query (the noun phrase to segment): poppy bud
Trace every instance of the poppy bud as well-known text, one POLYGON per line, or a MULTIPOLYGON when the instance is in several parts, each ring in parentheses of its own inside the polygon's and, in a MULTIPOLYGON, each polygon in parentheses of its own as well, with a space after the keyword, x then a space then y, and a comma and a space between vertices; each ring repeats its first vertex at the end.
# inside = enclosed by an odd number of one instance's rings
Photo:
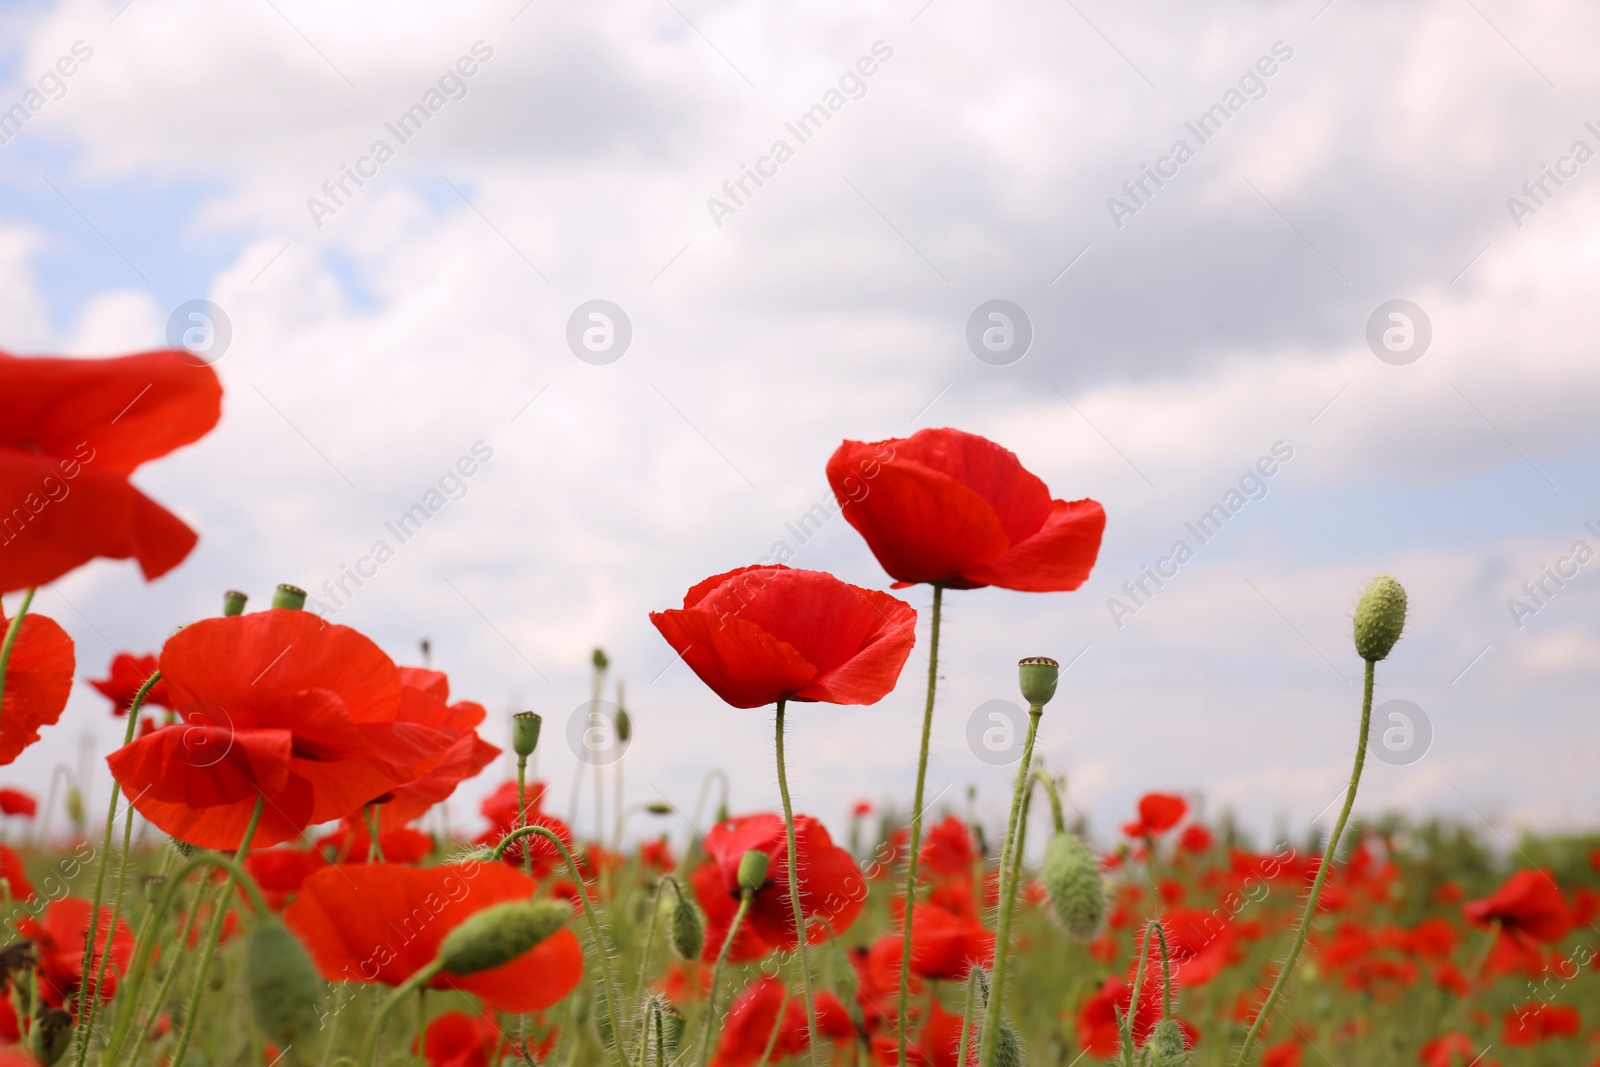
POLYGON ((659 1013, 662 1031, 661 1036, 662 1050, 666 1055, 657 1062, 669 1062, 677 1051, 686 1028, 686 1017, 669 1003, 663 999, 659 1013))
POLYGON ((619 707, 615 717, 614 726, 617 742, 621 744, 627 744, 631 739, 631 717, 625 708, 619 707))
POLYGON ((144 890, 147 901, 152 904, 157 903, 165 889, 167 878, 163 875, 148 876, 144 881, 144 890))
POLYGON ((245 949, 244 973, 256 1026, 263 1038, 285 1049, 308 1041, 321 1027, 323 981, 303 945, 278 918, 266 917, 257 924, 250 936, 245 949))
POLYGON ((82 794, 76 785, 69 785, 65 795, 65 809, 71 823, 81 831, 84 821, 84 810, 82 794))
POLYGON ((1372 580, 1360 598, 1354 614, 1354 644, 1359 655, 1367 661, 1379 661, 1386 658, 1401 635, 1405 622, 1407 599, 1403 587, 1392 577, 1384 575, 1372 580))
POLYGON ((604 671, 608 668, 609 662, 604 650, 598 647, 593 650, 592 657, 592 663, 594 668, 599 671, 604 671))
POLYGON ((542 717, 530 710, 513 714, 512 727, 512 746, 518 757, 524 759, 533 754, 537 746, 542 725, 542 717))
MULTIPOLYGON (((686 960, 698 959, 704 946, 705 934, 704 922, 699 909, 693 901, 679 893, 672 917, 672 941, 674 949, 679 956, 686 960)), ((746 853, 763 855, 765 853, 746 853)))
POLYGON ((288 584, 280 584, 276 588, 271 605, 274 608, 282 608, 292 610, 303 610, 308 596, 305 591, 295 586, 288 584))
POLYGON ((1041 870, 1041 880, 1047 892, 1052 911, 1064 929, 1073 936, 1082 940, 1093 939, 1105 918, 1106 906, 1104 887, 1096 858, 1079 838, 1072 834, 1058 833, 1047 844, 1041 870))
POLYGON ((996 1045, 994 1061, 995 1067, 1022 1067, 1023 1059, 1020 1039, 1015 1029, 1006 1021, 1002 1019, 999 1023, 996 1034, 996 1045))
POLYGON ((48 1006, 39 1008, 29 1039, 30 1051, 43 1067, 53 1067, 63 1056, 72 1042, 73 1030, 72 1016, 65 1010, 48 1006))
POLYGON ((1149 1046, 1154 1056, 1153 1067, 1186 1067, 1190 1060, 1190 1054, 1187 1048, 1184 1034, 1178 1023, 1170 1018, 1159 1021, 1153 1031, 1149 1046))
POLYGON ((227 617, 237 616, 243 613, 248 598, 245 593, 235 590, 229 590, 224 593, 223 604, 223 615, 227 617))
POLYGON ((1049 702, 1055 693, 1059 676, 1059 664, 1055 660, 1045 657, 1030 657, 1019 661, 1019 681, 1022 694, 1031 707, 1041 707, 1049 702))
POLYGON ((443 970, 456 975, 472 974, 499 966, 519 957, 562 928, 572 913, 570 905, 560 900, 527 901, 498 903, 476 913, 449 932, 441 943, 437 959, 443 970))
POLYGON ((744 853, 739 863, 737 877, 738 884, 742 891, 753 894, 757 892, 764 886, 771 859, 766 852, 750 850, 744 853))
POLYGON ((672 810, 672 806, 665 802, 657 801, 646 804, 646 809, 651 815, 662 816, 671 814, 672 810))

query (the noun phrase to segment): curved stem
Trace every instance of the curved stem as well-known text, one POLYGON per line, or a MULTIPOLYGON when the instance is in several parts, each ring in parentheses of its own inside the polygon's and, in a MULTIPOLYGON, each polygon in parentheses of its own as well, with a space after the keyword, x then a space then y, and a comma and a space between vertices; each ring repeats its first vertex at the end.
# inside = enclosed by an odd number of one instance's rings
POLYGON ((1288 982, 1305 943, 1324 884, 1355 800, 1364 764, 1369 732, 1374 683, 1375 661, 1367 659, 1365 667, 1362 714, 1355 760, 1344 804, 1320 863, 1296 936, 1288 956, 1246 1037, 1234 1067, 1243 1067, 1269 1014, 1288 982))
POLYGON ((169 1067, 182 1067, 194 1032, 199 1003, 204 991, 207 974, 221 934, 226 917, 232 905, 232 894, 238 882, 238 872, 245 858, 265 807, 266 799, 263 793, 258 798, 234 858, 234 868, 230 870, 206 937, 195 981, 185 1012, 178 1045, 169 1067))
POLYGON ((995 959, 991 989, 980 1039, 980 1067, 992 1067, 998 1051, 998 1034, 1006 970, 1009 953, 1011 923, 1015 894, 1011 869, 1020 865, 1014 854, 1020 854, 1018 843, 1020 817, 1025 798, 1035 742, 1042 713, 1042 705, 1032 705, 1029 710, 1029 726, 1017 776, 1000 867, 1000 896, 1001 908, 998 921, 995 959))
MULTIPOLYGON (((1056 781, 1047 775, 1043 770, 1035 769, 1032 773, 1033 781, 1043 785, 1046 790, 1051 806, 1054 830, 1057 834, 1066 832, 1063 808, 1056 781)), ((1030 783, 1030 792, 1033 787, 1030 783)))
POLYGON ((943 585, 934 582, 931 614, 930 650, 924 713, 921 732, 918 769, 914 793, 909 845, 901 960, 897 1005, 898 1028, 897 1065, 907 1067, 907 1037, 905 1026, 908 1004, 915 899, 921 837, 924 793, 936 689, 943 585))
POLYGON ((1163 1021, 1170 1019, 1172 1003, 1170 962, 1168 945, 1163 926, 1158 920, 1154 925, 1158 940, 1161 956, 1163 988, 1162 1017, 1163 1021))
POLYGON ((540 836, 551 842, 560 852, 577 887, 583 911, 586 917, 599 961, 599 967, 607 1009, 611 1020, 616 1054, 620 1063, 626 1067, 626 1059, 620 1038, 622 1021, 617 1009, 617 1002, 610 964, 610 956, 582 876, 568 848, 555 833, 543 826, 535 825, 521 828, 506 836, 492 851, 491 858, 498 862, 510 844, 526 836, 540 836))
MULTIPOLYGON (((31 587, 26 590, 16 615, 10 621, 0 645, 0 707, 3 707, 3 701, 7 671, 12 652, 35 594, 37 587, 31 587)), ((4 610, 0 610, 1 617, 4 610)))
POLYGON ((706 1067, 710 1056, 711 1036, 716 1020, 716 1000, 721 976, 736 936, 750 905, 753 894, 747 891, 741 893, 741 900, 713 967, 708 995, 705 1023, 699 1060, 701 1067, 706 1067))
POLYGON ((394 989, 383 1002, 369 1027, 363 1042, 359 1063, 363 1067, 371 1067, 375 1064, 379 1040, 387 1017, 412 992, 437 975, 442 968, 439 961, 435 960, 416 972, 394 989))
POLYGON ((797 949, 802 975, 811 1060, 814 1067, 819 1067, 820 1057, 812 980, 807 951, 808 929, 804 920, 800 897, 800 875, 793 810, 787 782, 785 754, 784 729, 786 700, 778 700, 776 708, 775 725, 777 774, 784 813, 787 842, 789 897, 796 929, 797 949))

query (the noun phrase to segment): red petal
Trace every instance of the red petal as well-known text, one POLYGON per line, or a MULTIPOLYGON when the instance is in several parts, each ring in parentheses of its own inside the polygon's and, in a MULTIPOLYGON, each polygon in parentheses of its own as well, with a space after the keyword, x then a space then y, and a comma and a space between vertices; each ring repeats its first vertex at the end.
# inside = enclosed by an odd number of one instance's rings
POLYGON ((1049 518, 1036 534, 1016 544, 995 563, 967 570, 961 577, 972 583, 1033 592, 1066 591, 1076 589, 1087 579, 1097 558, 1106 519, 1102 505, 1086 499, 1072 502, 1052 501, 1049 518))
POLYGON ((674 609, 650 614, 651 621, 696 674, 726 703, 741 708, 760 707, 795 693, 816 676, 817 671, 795 648, 773 637, 758 626, 733 617, 718 616, 702 610, 674 609))
MULTIPOLYGON (((27 747, 40 739, 39 727, 56 724, 70 694, 75 662, 74 647, 70 638, 58 624, 46 616, 31 614, 24 618, 15 641, 7 670, 3 701, 0 705, 0 764, 10 764, 27 747)), ((0 635, 4 634, 10 622, 0 609, 0 635)))

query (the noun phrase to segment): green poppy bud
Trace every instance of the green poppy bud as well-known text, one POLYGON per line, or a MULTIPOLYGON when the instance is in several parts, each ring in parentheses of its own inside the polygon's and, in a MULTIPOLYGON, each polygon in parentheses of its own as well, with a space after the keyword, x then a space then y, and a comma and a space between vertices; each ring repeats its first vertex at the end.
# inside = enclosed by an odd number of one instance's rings
POLYGON ((617 742, 621 744, 627 744, 631 739, 631 717, 625 708, 619 706, 614 723, 617 742))
POLYGON ((324 983, 303 945, 277 917, 264 917, 257 924, 246 945, 243 969, 255 1024, 263 1038, 285 1049, 309 1043, 321 1026, 324 983))
POLYGON ((73 1018, 66 1010, 46 1006, 39 1009, 29 1038, 30 1051, 43 1067, 53 1067, 64 1055, 72 1043, 73 1031, 73 1018))
POLYGON ((1020 1037, 1008 1021, 1000 1020, 996 1034, 996 1044, 994 1061, 995 1067, 1022 1067, 1023 1059, 1020 1037))
POLYGON ((514 714, 512 720, 512 747, 518 758, 525 759, 533 754, 538 744, 543 718, 530 710, 514 714))
POLYGON ((605 671, 608 667, 609 661, 603 649, 597 647, 593 650, 592 657, 592 663, 594 668, 598 671, 605 671))
POLYGON ((744 853, 739 863, 737 881, 742 891, 754 894, 764 886, 771 859, 764 851, 751 850, 744 853))
POLYGON ((660 801, 651 802, 646 805, 646 811, 653 815, 659 816, 663 816, 671 814, 673 810, 672 806, 668 803, 660 801))
POLYGON ((1191 1057, 1186 1045, 1184 1033, 1179 1025, 1175 1020, 1168 1018, 1158 1022, 1153 1032, 1148 1046, 1153 1055, 1153 1067, 1186 1067, 1191 1057))
POLYGON ((1041 880, 1047 892, 1052 912, 1065 930, 1073 936, 1082 940, 1092 939, 1098 932, 1106 915, 1106 902, 1103 882, 1096 857, 1077 836, 1058 832, 1047 844, 1041 870, 1041 880))
POLYGON ((65 793, 65 809, 71 824, 81 832, 84 822, 85 815, 82 794, 76 785, 70 785, 65 793))
POLYGON ((1055 693, 1059 677, 1059 664, 1055 660, 1044 657, 1030 657, 1019 661, 1019 681, 1022 694, 1031 707, 1041 707, 1049 702, 1055 693))
POLYGON ((308 596, 304 590, 289 584, 280 584, 276 588, 271 605, 274 608, 282 608, 292 610, 303 610, 308 596))
POLYGON ((437 961, 445 972, 458 975, 472 974, 497 967, 516 959, 561 929, 571 915, 570 905, 560 900, 520 900, 496 904, 474 914, 447 934, 440 945, 437 961))
POLYGON ((680 1044, 686 1028, 686 1017, 662 997, 660 1005, 659 1016, 661 1027, 661 1041, 664 1057, 658 1058, 657 1062, 669 1062, 675 1054, 680 1044))
POLYGON ((229 590, 224 593, 223 608, 223 615, 229 617, 236 616, 242 614, 248 599, 245 593, 235 590, 229 590))
POLYGON ((1405 624, 1407 598, 1403 587, 1392 577, 1385 575, 1373 579, 1361 596, 1355 611, 1353 624, 1354 644, 1359 655, 1367 661, 1380 661, 1386 658, 1401 635, 1405 624))
POLYGON ((686 961, 700 958, 705 939, 704 920, 697 905, 685 896, 679 893, 672 917, 671 937, 675 952, 686 961))

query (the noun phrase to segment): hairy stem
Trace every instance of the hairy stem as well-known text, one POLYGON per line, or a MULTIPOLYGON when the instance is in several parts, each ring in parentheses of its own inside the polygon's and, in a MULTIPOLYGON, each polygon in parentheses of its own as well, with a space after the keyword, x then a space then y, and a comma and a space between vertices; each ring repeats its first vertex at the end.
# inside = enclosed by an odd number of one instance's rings
POLYGON ((936 691, 943 585, 934 582, 931 615, 930 649, 924 713, 921 732, 918 768, 914 793, 909 845, 901 960, 897 1005, 898 1026, 897 1065, 907 1067, 907 1036, 904 1023, 908 1009, 914 909, 921 837, 925 782, 936 691))

